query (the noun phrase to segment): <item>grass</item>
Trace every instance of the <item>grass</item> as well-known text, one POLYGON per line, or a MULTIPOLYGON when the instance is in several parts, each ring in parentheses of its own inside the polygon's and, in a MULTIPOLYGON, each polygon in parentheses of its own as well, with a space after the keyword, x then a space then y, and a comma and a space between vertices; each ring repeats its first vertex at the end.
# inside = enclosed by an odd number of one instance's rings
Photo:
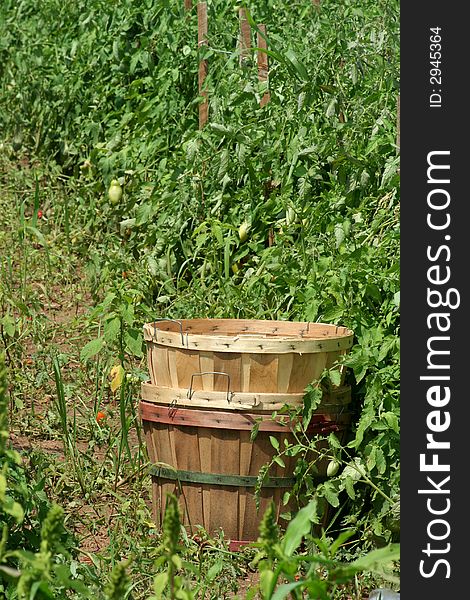
MULTIPOLYGON (((38 232, 47 233, 47 247, 37 241, 38 236, 23 235, 24 225, 19 236, 15 224, 22 219, 32 220, 27 204, 36 195, 34 175, 28 168, 18 172, 13 164, 3 164, 5 171, 1 209, 7 225, 2 231, 2 319, 7 313, 14 324, 14 330, 1 326, 10 375, 10 428, 13 444, 44 455, 48 495, 65 502, 67 524, 73 518, 72 528, 85 545, 83 551, 103 552, 110 563, 135 551, 132 541, 138 532, 143 541, 148 539, 148 531, 152 526, 149 505, 149 479, 144 477, 128 477, 144 464, 143 449, 134 410, 129 410, 129 402, 137 397, 135 387, 125 386, 121 394, 111 394, 108 380, 110 357, 85 365, 80 361, 80 352, 87 339, 87 314, 90 298, 78 256, 67 252, 60 224, 53 224, 46 218, 37 221, 38 232), (116 522, 121 514, 120 505, 125 504, 126 528, 116 522), (107 415, 100 425, 96 420, 98 409, 107 415), (18 215, 19 199, 24 199, 18 215)), ((52 202, 58 191, 45 182, 41 187, 41 195, 52 202)))
MULTIPOLYGON (((93 566, 105 582, 114 566, 124 560, 129 561, 128 571, 132 582, 132 598, 148 598, 153 582, 153 565, 160 536, 151 513, 151 482, 147 472, 147 457, 137 412, 138 382, 146 376, 145 359, 125 359, 126 374, 120 386, 112 391, 111 369, 119 362, 115 347, 105 350, 94 360, 81 360, 81 352, 101 325, 92 316, 97 303, 92 298, 92 280, 86 273, 82 256, 67 244, 63 223, 52 216, 36 219, 37 234, 28 230, 34 214, 48 200, 50 207, 62 202, 68 188, 49 175, 43 175, 39 184, 33 166, 3 160, 1 209, 5 222, 0 239, 2 276, 1 283, 1 335, 8 363, 10 410, 10 440, 33 469, 41 471, 45 494, 64 508, 64 524, 76 535, 75 551, 81 564, 93 566), (97 420, 98 411, 104 415, 97 420)), ((223 539, 209 539, 202 533, 202 538, 186 539, 186 547, 200 583, 200 599, 233 597, 238 587, 247 595, 247 583, 256 575, 249 566, 254 551, 238 555, 228 552, 223 539)), ((362 575, 337 597, 360 598, 369 585, 362 575)))
MULTIPOLYGON (((17 495, 27 505, 25 529, 12 523, 15 536, 35 532, 31 568, 46 559, 39 542, 53 545, 60 509, 47 510, 47 497, 61 504, 66 525, 77 536, 72 556, 80 568, 73 577, 93 583, 95 596, 148 598, 152 588, 171 584, 172 594, 216 598, 232 594, 257 555, 254 573, 266 598, 271 598, 275 577, 304 577, 311 559, 309 586, 337 598, 361 598, 371 581, 341 565, 341 574, 329 560, 339 546, 338 558, 350 562, 370 550, 383 548, 399 538, 399 150, 396 144, 396 103, 399 83, 398 4, 396 0, 322 1, 320 9, 307 0, 298 0, 285 6, 270 0, 247 2, 251 23, 266 23, 268 34, 271 102, 261 109, 255 56, 240 67, 237 47, 238 7, 216 0, 209 6, 209 47, 197 50, 196 11, 185 12, 181 1, 129 1, 112 8, 103 0, 64 5, 55 0, 40 3, 5 0, 0 8, 0 23, 6 34, 0 42, 0 126, 1 228, 0 233, 0 340, 8 366, 10 439, 25 455, 31 478, 17 495), (267 561, 255 553, 232 556, 219 539, 182 539, 181 547, 165 545, 152 520, 147 457, 137 409, 140 382, 147 378, 141 326, 156 317, 279 318, 341 324, 355 331, 355 345, 347 360, 355 410, 347 452, 330 438, 328 450, 341 464, 338 474, 317 485, 300 475, 292 491, 310 505, 326 502, 340 509, 335 525, 319 543, 307 537, 309 551, 267 561), (201 132, 197 124, 197 64, 202 55, 209 60, 209 123, 201 132), (122 200, 113 204, 107 192, 110 181, 118 178, 123 188, 122 200), (355 535, 337 544, 333 538, 353 528, 355 535), (40 522, 48 522, 49 540, 40 538, 40 522), (171 562, 183 560, 185 565, 176 575, 171 562), (348 583, 329 580, 331 569, 348 583), (248 226, 247 237, 239 235, 242 222, 248 226), (281 562, 293 572, 279 571, 281 562)), ((306 473, 313 465, 299 463, 306 473)))
MULTIPOLYGON (((127 366, 127 376, 115 393, 111 389, 110 370, 117 360, 114 351, 105 352, 95 361, 81 361, 80 353, 99 325, 90 320, 92 305, 89 279, 84 273, 81 257, 68 249, 62 223, 49 218, 38 219, 36 227, 47 237, 47 246, 37 241, 38 235, 18 235, 17 223, 31 222, 35 190, 34 170, 24 164, 18 169, 14 162, 2 161, 2 193, 0 209, 6 220, 0 239, 2 277, 1 282, 1 335, 8 363, 10 410, 10 440, 35 470, 40 468, 47 496, 61 504, 65 512, 65 524, 76 536, 76 549, 79 562, 95 566, 105 583, 114 565, 130 558, 128 570, 135 579, 132 592, 135 599, 147 598, 152 588, 154 554, 159 542, 159 534, 153 521, 151 506, 151 481, 146 471, 147 461, 145 446, 137 413, 138 383, 145 374, 146 367, 144 359, 127 366), (97 422, 98 411, 106 416, 97 422), (4 325, 12 321, 14 329, 4 325)), ((204 597, 226 597, 247 570, 247 558, 235 559, 225 549, 221 576, 211 592, 207 591, 204 597)), ((186 540, 203 575, 220 559, 217 548, 224 549, 225 542, 211 539, 204 545, 211 550, 205 553, 198 544, 186 540)), ((50 203, 61 202, 67 190, 59 183, 44 177, 40 187, 41 197, 48 198, 50 203)))

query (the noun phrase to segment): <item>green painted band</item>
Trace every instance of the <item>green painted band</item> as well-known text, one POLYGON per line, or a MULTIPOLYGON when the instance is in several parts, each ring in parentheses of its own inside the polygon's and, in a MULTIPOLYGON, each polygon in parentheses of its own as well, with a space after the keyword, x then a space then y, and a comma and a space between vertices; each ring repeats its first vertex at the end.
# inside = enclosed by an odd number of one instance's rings
MULTIPOLYGON (((255 487, 258 480, 258 476, 252 476, 230 475, 179 470, 167 468, 152 466, 149 472, 155 476, 164 479, 177 480, 181 482, 197 483, 204 484, 225 486, 248 487, 255 487)), ((265 480, 261 487, 266 488, 280 488, 293 486, 295 482, 295 478, 291 477, 271 477, 265 480)))

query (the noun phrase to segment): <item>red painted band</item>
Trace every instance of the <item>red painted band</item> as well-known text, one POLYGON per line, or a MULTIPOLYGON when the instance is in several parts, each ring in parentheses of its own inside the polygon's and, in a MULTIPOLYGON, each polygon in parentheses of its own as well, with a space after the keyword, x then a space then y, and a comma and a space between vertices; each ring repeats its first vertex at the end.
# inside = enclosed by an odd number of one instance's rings
MULTIPOLYGON (((289 422, 286 416, 285 425, 281 422, 279 416, 277 421, 273 420, 270 414, 251 413, 230 411, 212 411, 195 408, 187 409, 140 401, 140 413, 143 420, 158 423, 187 426, 191 426, 220 429, 241 430, 251 430, 259 422, 259 431, 276 432, 286 432, 289 428, 289 422)), ((346 412, 341 414, 314 414, 307 430, 310 433, 328 433, 345 429, 351 420, 351 414, 346 412)))
POLYGON ((233 552, 237 552, 244 546, 246 546, 253 543, 253 541, 239 540, 231 540, 229 543, 229 551, 233 552))

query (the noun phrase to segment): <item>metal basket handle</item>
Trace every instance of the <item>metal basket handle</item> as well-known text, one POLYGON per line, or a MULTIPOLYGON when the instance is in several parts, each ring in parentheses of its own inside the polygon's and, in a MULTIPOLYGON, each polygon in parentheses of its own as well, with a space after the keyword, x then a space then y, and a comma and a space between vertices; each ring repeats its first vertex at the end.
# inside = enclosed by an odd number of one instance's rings
POLYGON ((199 376, 214 374, 222 375, 227 377, 227 395, 226 399, 229 404, 234 393, 230 390, 231 386, 231 379, 229 374, 224 372, 212 371, 207 371, 205 372, 193 373, 191 377, 190 386, 188 390, 187 395, 188 399, 191 399, 195 391, 192 389, 194 377, 199 376))
POLYGON ((157 326, 156 325, 157 322, 171 322, 176 323, 179 325, 182 344, 185 345, 184 340, 184 336, 182 322, 179 320, 172 319, 168 318, 158 318, 154 320, 153 324, 154 330, 154 335, 156 339, 157 326))

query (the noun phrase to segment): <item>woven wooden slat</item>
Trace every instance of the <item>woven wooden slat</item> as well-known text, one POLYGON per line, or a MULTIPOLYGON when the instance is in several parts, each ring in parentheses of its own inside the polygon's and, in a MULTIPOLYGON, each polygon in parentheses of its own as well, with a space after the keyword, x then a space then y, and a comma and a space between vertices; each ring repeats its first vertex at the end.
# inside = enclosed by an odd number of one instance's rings
MULTIPOLYGON (((141 383, 141 396, 143 400, 159 404, 183 407, 220 409, 229 410, 238 410, 252 409, 270 411, 281 410, 286 404, 292 407, 298 407, 303 405, 304 397, 303 393, 290 394, 237 392, 217 391, 208 391, 192 389, 177 389, 160 386, 155 386, 148 383, 141 383)), ((333 407, 343 407, 350 402, 350 388, 345 386, 324 395, 320 408, 329 412, 335 412, 333 407)))
MULTIPOLYGON (((253 485, 262 467, 272 460, 275 453, 272 438, 283 448, 285 442, 296 443, 288 415, 272 417, 273 411, 280 411, 285 405, 302 408, 307 385, 320 379, 324 369, 337 369, 341 375, 341 385, 322 389, 321 402, 312 416, 307 435, 336 433, 341 441, 347 432, 351 418, 348 408, 351 400, 351 388, 344 385, 345 368, 337 363, 352 346, 354 333, 345 327, 316 323, 228 319, 160 320, 144 325, 150 381, 142 384, 140 408, 150 460, 161 470, 152 473, 154 514, 157 522, 162 523, 166 494, 170 491, 179 494, 183 523, 192 532, 200 524, 212 535, 222 529, 229 540, 256 540, 261 517, 272 500, 275 504, 277 519, 288 508, 282 505, 284 490, 281 486, 261 488, 258 512, 253 485), (171 470, 178 472, 182 476, 174 478, 171 470), (254 427, 258 433, 252 440, 254 427)), ((285 468, 275 463, 268 474, 280 482, 291 481, 297 458, 284 456, 285 468)), ((325 477, 327 458, 317 464, 319 478, 325 477)), ((318 452, 327 446, 321 440, 315 443, 318 452)))

